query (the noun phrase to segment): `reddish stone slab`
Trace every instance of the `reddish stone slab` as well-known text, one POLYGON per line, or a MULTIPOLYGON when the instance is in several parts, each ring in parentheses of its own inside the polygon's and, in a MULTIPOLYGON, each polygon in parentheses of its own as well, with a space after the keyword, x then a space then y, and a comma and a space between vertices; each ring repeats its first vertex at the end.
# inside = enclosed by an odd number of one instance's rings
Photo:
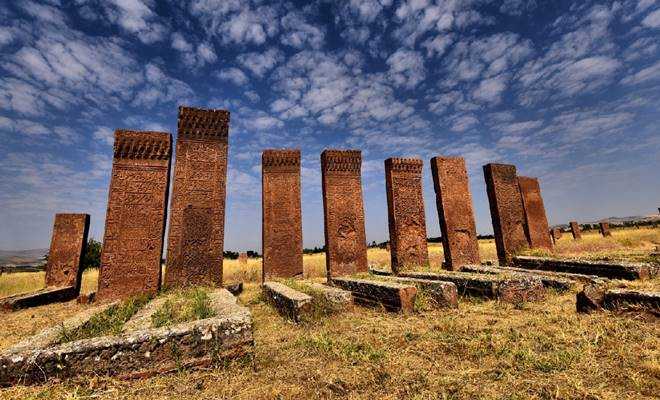
POLYGON ((222 274, 227 167, 228 137, 230 114, 227 110, 210 110, 186 107, 179 107, 178 124, 178 134, 176 144, 176 156, 168 238, 168 256, 165 283, 168 287, 181 287, 191 285, 222 285, 222 274))
POLYGON ((388 211, 389 230, 391 247, 391 267, 394 272, 404 269, 428 265, 428 254, 426 234, 425 214, 422 187, 422 173, 423 163, 421 159, 403 158, 387 158, 385 162, 385 171, 388 211))
POLYGON ((517 252, 525 248, 528 244, 525 232, 525 220, 521 197, 516 174, 516 169, 515 165, 497 164, 490 163, 483 167, 496 245, 500 265, 506 265, 517 252))
POLYGON ((262 223, 263 281, 278 277, 291 277, 303 274, 301 201, 300 150, 265 150, 262 154, 262 223))
POLYGON ((248 256, 246 252, 241 252, 240 254, 239 252, 238 262, 241 264, 247 264, 248 260, 248 256))
POLYGON ((367 272, 367 262, 366 239, 364 220, 364 212, 361 181, 361 152, 357 150, 324 150, 321 155, 322 183, 324 214, 324 228, 326 248, 326 266, 328 279, 334 277, 362 272, 367 272))
POLYGON ((609 223, 605 222, 600 222, 599 224, 599 228, 600 232, 603 237, 611 236, 611 232, 609 228, 609 223))
POLYGON ((442 241, 445 259, 445 268, 451 270, 460 270, 463 265, 480 265, 480 257, 472 201, 464 158, 459 157, 432 157, 431 164, 438 214, 442 236, 442 241))
POLYGON ((539 183, 537 178, 518 176, 518 183, 522 198, 523 209, 525 217, 525 231, 529 244, 531 248, 542 248, 552 250, 553 246, 551 238, 547 233, 549 228, 539 183))
POLYGON ((552 239, 555 243, 562 237, 563 233, 561 229, 559 228, 553 228, 550 232, 552 239))
POLYGON ((124 298, 139 294, 153 294, 159 290, 161 281, 161 262, 166 215, 172 144, 171 135, 167 133, 119 130, 115 131, 114 155, 99 279, 97 295, 99 300, 106 301, 124 298))
POLYGON ((87 243, 90 219, 89 214, 68 214, 60 213, 55 215, 55 219, 51 242, 46 269, 46 287, 73 287, 78 292, 81 286, 82 268, 81 264, 87 243))
POLYGON ((569 223, 572 235, 575 240, 581 239, 582 235, 581 234, 581 229, 579 224, 575 221, 572 221, 569 223))

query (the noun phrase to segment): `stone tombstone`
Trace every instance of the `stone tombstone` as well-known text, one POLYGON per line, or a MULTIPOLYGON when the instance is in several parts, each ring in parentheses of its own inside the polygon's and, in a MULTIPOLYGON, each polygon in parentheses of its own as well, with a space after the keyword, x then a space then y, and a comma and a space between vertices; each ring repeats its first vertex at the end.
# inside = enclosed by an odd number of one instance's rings
POLYGON ((483 167, 497 251, 500 265, 506 265, 516 253, 528 246, 528 242, 525 233, 525 218, 516 173, 516 167, 512 165, 491 163, 483 167))
POLYGON ((344 275, 349 275, 368 271, 365 226, 361 179, 361 152, 357 150, 324 150, 321 155, 322 184, 324 215, 324 227, 326 250, 326 266, 328 279, 344 275))
POLYGON ((51 243, 46 268, 46 287, 73 287, 80 291, 82 274, 82 259, 87 245, 90 217, 88 214, 73 214, 57 213, 55 217, 51 243))
POLYGON ((562 237, 563 233, 561 229, 557 227, 556 227, 551 230, 551 236, 555 243, 562 237))
POLYGON ((246 265, 248 262, 248 256, 246 252, 240 252, 238 258, 239 265, 240 264, 246 265))
POLYGON ((299 149, 288 149, 276 150, 270 149, 262 152, 262 250, 263 254, 262 271, 262 276, 265 281, 277 277, 294 277, 303 273, 303 256, 301 204, 301 154, 299 149))
POLYGON ((109 196, 98 286, 98 299, 104 301, 115 300, 141 294, 154 294, 159 290, 161 282, 161 262, 166 216, 172 145, 171 135, 167 133, 117 130, 115 134, 113 166, 109 192, 109 196))
POLYGON ((404 269, 428 265, 428 252, 426 234, 425 213, 422 186, 422 176, 423 160, 411 158, 389 158, 384 161, 388 211, 388 222, 391 247, 391 268, 394 273, 404 269))
POLYGON ((539 248, 552 250, 553 246, 552 240, 547 233, 549 228, 538 179, 532 177, 518 176, 518 183, 521 194, 522 201, 525 218, 525 231, 529 244, 530 248, 539 248))
POLYGON ((612 236, 609 226, 609 223, 605 222, 600 222, 599 225, 599 229, 602 236, 605 237, 612 236))
POLYGON ((213 110, 185 107, 179 107, 173 189, 171 204, 168 243, 167 267, 165 277, 165 284, 169 287, 181 287, 191 285, 222 285, 224 232, 228 142, 230 113, 225 110, 213 110))
POLYGON ((569 225, 570 225, 571 232, 574 239, 574 240, 578 240, 582 238, 580 225, 575 221, 570 221, 569 225))
POLYGON ((436 203, 441 231, 442 241, 445 260, 445 268, 452 270, 459 270, 464 265, 480 265, 480 259, 473 207, 468 178, 464 159, 460 157, 432 157, 431 162, 432 175, 436 199, 436 203))

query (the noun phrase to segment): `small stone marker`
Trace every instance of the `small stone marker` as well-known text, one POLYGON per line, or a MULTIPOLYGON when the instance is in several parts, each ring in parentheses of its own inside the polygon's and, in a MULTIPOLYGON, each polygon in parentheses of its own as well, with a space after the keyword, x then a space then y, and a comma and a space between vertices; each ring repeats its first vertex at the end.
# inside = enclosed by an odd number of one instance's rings
POLYGON ((621 279, 628 280, 645 279, 653 277, 657 272, 655 267, 651 264, 639 263, 618 262, 596 261, 546 258, 542 257, 521 256, 513 258, 513 266, 519 268, 548 271, 594 275, 610 279, 621 279))
POLYGON ((460 270, 463 265, 480 264, 480 259, 471 194, 469 188, 468 178, 464 159, 460 157, 432 157, 431 162, 434 188, 436 195, 436 202, 440 224, 443 248, 445 259, 445 268, 451 270, 460 270))
POLYGON ((435 306, 449 308, 458 308, 458 291, 456 285, 451 282, 400 277, 393 277, 393 279, 400 283, 414 285, 419 290, 429 295, 429 296, 433 301, 435 306))
POLYGON ((97 296, 100 301, 105 301, 125 298, 139 294, 154 294, 159 290, 161 281, 161 262, 166 214, 167 197, 170 171, 171 137, 168 133, 116 130, 115 137, 113 165, 98 286, 97 296))
POLYGON ((387 158, 385 162, 385 172, 388 212, 389 229, 391 248, 391 267, 394 272, 410 267, 428 266, 428 254, 426 234, 425 214, 422 187, 422 171, 423 163, 421 159, 401 158, 387 158))
POLYGON ((301 168, 300 163, 301 155, 300 150, 265 150, 262 154, 262 234, 263 270, 262 277, 263 281, 278 277, 294 277, 303 273, 301 202, 301 168))
POLYGON ((248 256, 246 252, 241 252, 240 254, 239 252, 238 260, 239 264, 246 265, 247 265, 248 261, 248 256))
POLYGON ((222 275, 227 165, 228 139, 230 113, 225 110, 213 110, 185 107, 179 107, 178 122, 178 133, 176 143, 176 156, 169 226, 167 264, 165 282, 168 287, 182 287, 192 285, 222 285, 222 275))
POLYGON ((574 239, 574 240, 578 240, 582 238, 580 225, 575 221, 572 221, 569 223, 572 235, 574 239))
POLYGON ((604 309, 617 312, 647 312, 660 317, 660 292, 648 292, 626 289, 607 289, 607 285, 603 284, 591 284, 584 286, 583 290, 576 295, 576 308, 578 312, 587 313, 604 309))
POLYGON ((55 215, 55 219, 48 259, 46 267, 46 287, 74 287, 78 291, 80 290, 82 274, 82 259, 86 248, 89 228, 90 218, 89 214, 65 214, 61 213, 55 215))
POLYGON ((528 246, 528 242, 525 233, 525 220, 520 191, 516 174, 516 169, 515 165, 497 164, 490 163, 483 167, 487 190, 498 257, 500 265, 506 265, 516 253, 528 246))
POLYGON ((280 315, 290 319, 294 322, 299 323, 312 311, 312 304, 313 298, 306 294, 295 290, 281 283, 272 281, 263 282, 262 290, 270 303, 276 308, 280 315))
POLYGON ((599 229, 602 236, 605 237, 612 236, 609 226, 609 223, 605 222, 600 222, 599 225, 599 229))
POLYGON ((551 236, 553 240, 555 243, 562 237, 563 233, 563 232, 560 227, 556 227, 551 230, 551 236))
POLYGON ((360 279, 340 278, 333 278, 330 284, 352 292, 355 303, 371 306, 381 306, 389 311, 411 313, 414 311, 414 304, 417 291, 416 287, 412 285, 406 285, 398 283, 383 281, 373 281, 360 279))
POLYGON ((322 183, 324 215, 324 226, 326 249, 326 266, 328 279, 339 276, 355 274, 361 272, 367 272, 367 257, 361 177, 361 152, 357 150, 324 150, 321 155, 322 183))
POLYGON ((518 176, 518 182, 520 190, 525 218, 525 230, 530 248, 545 249, 552 250, 553 246, 552 240, 547 233, 549 228, 538 179, 530 177, 518 176))

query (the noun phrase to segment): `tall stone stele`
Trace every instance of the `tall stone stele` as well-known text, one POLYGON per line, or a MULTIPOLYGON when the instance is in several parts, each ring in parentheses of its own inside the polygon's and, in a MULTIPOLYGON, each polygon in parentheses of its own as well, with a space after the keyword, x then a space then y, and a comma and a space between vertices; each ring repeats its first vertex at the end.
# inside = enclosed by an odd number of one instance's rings
POLYGON ((550 235, 555 244, 556 244, 558 240, 562 237, 563 233, 561 229, 562 228, 556 227, 554 228, 552 228, 550 232, 550 235))
POLYGON ((422 173, 423 163, 422 159, 406 158, 387 158, 385 162, 385 174, 388 210, 389 231, 391 247, 391 269, 395 273, 405 269, 425 266, 429 264, 426 233, 425 214, 422 185, 422 173))
POLYGON ((525 219, 515 165, 497 164, 491 163, 483 167, 497 251, 500 265, 507 265, 514 256, 529 245, 525 234, 525 219))
POLYGON ((547 219, 538 179, 530 177, 518 176, 518 181, 525 217, 525 231, 529 244, 530 248, 553 250, 552 238, 548 234, 549 227, 547 219))
POLYGON ((303 271, 301 201, 301 168, 300 164, 301 156, 300 150, 289 149, 275 150, 270 149, 262 152, 262 233, 263 271, 262 276, 265 281, 277 277, 291 277, 302 275, 303 271))
POLYGON ((602 236, 605 237, 612 236, 608 222, 600 222, 599 225, 599 229, 602 236))
POLYGON ((432 157, 431 162, 432 175, 436 199, 436 203, 440 225, 445 262, 444 267, 450 270, 460 270, 463 265, 480 265, 480 259, 473 207, 467 172, 464 159, 460 157, 432 157))
POLYGON ((230 113, 225 110, 213 110, 185 107, 179 107, 176 158, 170 216, 167 264, 165 283, 166 287, 182 287, 192 285, 222 285, 223 275, 223 255, 227 168, 228 140, 230 113))
POLYGON ((324 214, 324 227, 326 250, 326 265, 328 278, 367 272, 367 257, 363 202, 361 180, 361 152, 357 150, 324 150, 321 155, 322 183, 324 214))
POLYGON ((100 271, 98 285, 98 299, 104 301, 115 300, 142 294, 154 294, 159 290, 161 282, 161 263, 167 208, 167 203, 172 145, 170 133, 117 130, 115 133, 114 154, 100 271))
POLYGON ((574 240, 578 240, 582 238, 581 230, 580 226, 577 221, 570 221, 569 223, 572 235, 574 239, 574 240))
POLYGON ((78 294, 80 290, 83 270, 82 262, 87 243, 90 220, 89 214, 80 214, 58 213, 55 218, 50 247, 46 268, 46 287, 73 287, 78 294))

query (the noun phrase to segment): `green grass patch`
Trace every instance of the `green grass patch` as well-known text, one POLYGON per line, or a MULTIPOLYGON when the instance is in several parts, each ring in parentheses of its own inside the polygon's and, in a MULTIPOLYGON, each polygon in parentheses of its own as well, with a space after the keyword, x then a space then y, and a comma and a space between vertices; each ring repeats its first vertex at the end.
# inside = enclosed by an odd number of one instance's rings
POLYGON ((155 328, 173 325, 196 320, 210 318, 216 315, 215 311, 211 306, 211 302, 207 290, 203 288, 191 288, 178 292, 174 292, 172 296, 152 315, 152 326, 155 328))
POLYGON ((109 335, 115 335, 120 333, 125 323, 143 307, 148 303, 151 297, 147 295, 138 295, 130 298, 118 304, 112 306, 104 311, 94 315, 85 323, 81 326, 75 329, 69 330, 62 325, 59 339, 60 343, 65 343, 84 339, 109 335))

